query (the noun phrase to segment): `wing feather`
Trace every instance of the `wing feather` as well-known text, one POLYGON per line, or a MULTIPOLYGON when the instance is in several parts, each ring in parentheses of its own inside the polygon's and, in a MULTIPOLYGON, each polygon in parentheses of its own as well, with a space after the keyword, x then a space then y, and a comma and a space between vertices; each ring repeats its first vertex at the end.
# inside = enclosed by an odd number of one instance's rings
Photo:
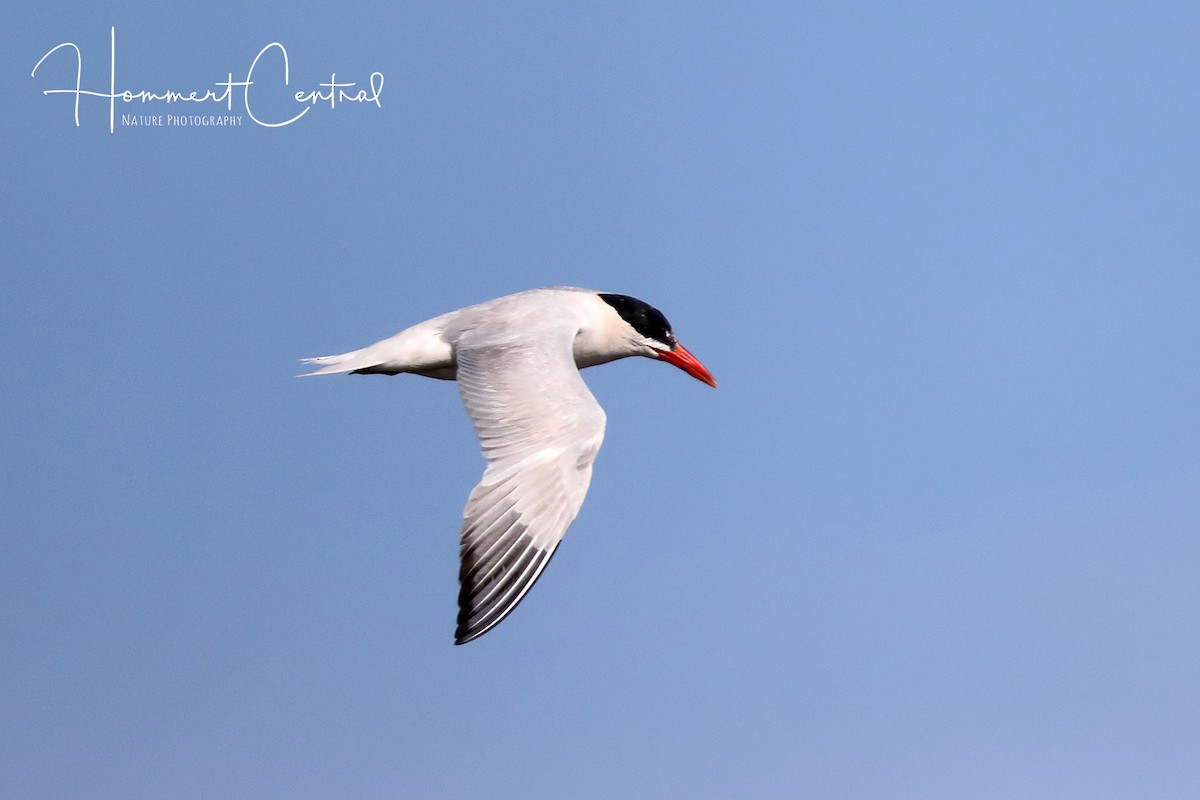
POLYGON ((457 384, 488 463, 484 475, 467 500, 461 536, 459 610, 455 644, 463 644, 487 632, 513 611, 542 573, 581 506, 590 482, 592 465, 603 438, 606 417, 581 378, 572 356, 573 329, 568 321, 547 319, 531 329, 528 319, 509 330, 504 325, 464 331, 456 343, 457 384))

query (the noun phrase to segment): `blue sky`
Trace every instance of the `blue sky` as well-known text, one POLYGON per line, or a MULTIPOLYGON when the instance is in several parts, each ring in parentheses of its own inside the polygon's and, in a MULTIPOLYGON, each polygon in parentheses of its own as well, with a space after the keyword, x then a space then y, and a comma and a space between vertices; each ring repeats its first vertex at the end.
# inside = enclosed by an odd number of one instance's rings
MULTIPOLYGON (((142 3, 49 3, 4 31, 0 466, 0 796, 19 798, 1191 798, 1200 789, 1200 11, 1192 4, 562 4, 401 3, 243 9, 240 3, 178 10, 142 3), (467 647, 453 647, 458 519, 483 464, 453 385, 406 376, 296 380, 297 358, 350 350, 445 310, 538 285, 573 284, 632 294, 659 306, 722 386, 714 392, 677 371, 639 359, 587 371, 610 422, 587 502, 551 566, 512 618, 467 647), (63 51, 31 70, 61 42, 82 51, 84 88, 107 91, 110 28, 115 28, 118 91, 202 90, 240 78, 264 45, 280 42, 289 54, 289 91, 385 76, 380 103, 318 107, 290 126, 238 128, 121 126, 120 113, 178 114, 175 106, 83 99, 76 128, 69 96, 41 93, 74 84, 74 64, 63 51)), ((262 58, 263 115, 292 110, 275 51, 262 58)))

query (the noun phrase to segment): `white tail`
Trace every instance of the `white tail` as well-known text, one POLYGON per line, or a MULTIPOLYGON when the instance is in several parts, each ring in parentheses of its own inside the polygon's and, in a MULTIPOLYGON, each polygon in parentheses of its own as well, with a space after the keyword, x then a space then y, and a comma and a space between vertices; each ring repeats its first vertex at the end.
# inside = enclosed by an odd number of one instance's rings
POLYGON ((354 372, 371 374, 375 373, 392 375, 409 372, 445 379, 454 379, 454 354, 450 344, 441 337, 444 319, 440 317, 404 330, 393 336, 360 349, 340 354, 305 359, 301 362, 318 367, 306 375, 317 375, 354 372))
POLYGON ((376 366, 380 363, 378 358, 365 355, 365 351, 371 348, 362 349, 341 354, 301 359, 301 363, 316 365, 320 367, 312 372, 301 374, 300 377, 305 377, 328 374, 345 373, 376 366))

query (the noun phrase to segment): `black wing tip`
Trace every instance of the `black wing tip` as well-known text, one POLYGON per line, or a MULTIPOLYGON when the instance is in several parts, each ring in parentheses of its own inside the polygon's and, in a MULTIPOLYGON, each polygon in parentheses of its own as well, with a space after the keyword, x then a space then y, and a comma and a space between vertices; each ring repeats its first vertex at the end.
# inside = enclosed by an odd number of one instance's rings
MULTIPOLYGON (((469 643, 481 637, 497 626, 508 614, 506 613, 499 618, 485 625, 473 625, 461 618, 455 632, 454 646, 460 646, 469 643)), ((463 616, 460 612, 460 617, 463 616)))
POLYGON ((474 632, 461 630, 456 630, 454 644, 456 646, 461 646, 473 641, 483 635, 487 631, 480 631, 474 632))
POLYGON ((478 617, 473 620, 468 608, 464 603, 464 598, 460 594, 459 602, 460 606, 458 615, 454 642, 455 646, 460 646, 468 643, 482 636, 498 624, 499 620, 487 625, 480 625, 478 617))
MULTIPOLYGON (((505 592, 508 601, 477 608, 474 603, 476 595, 474 589, 465 585, 460 588, 459 599, 459 610, 454 645, 461 646, 479 638, 495 628, 515 610, 525 598, 532 587, 539 579, 557 551, 558 542, 548 551, 530 547, 526 554, 533 557, 534 567, 531 573, 521 569, 524 580, 514 582, 511 574, 503 578, 509 587, 505 592), (515 590, 516 597, 511 596, 515 590)), ((530 562, 527 556, 524 563, 530 562)))

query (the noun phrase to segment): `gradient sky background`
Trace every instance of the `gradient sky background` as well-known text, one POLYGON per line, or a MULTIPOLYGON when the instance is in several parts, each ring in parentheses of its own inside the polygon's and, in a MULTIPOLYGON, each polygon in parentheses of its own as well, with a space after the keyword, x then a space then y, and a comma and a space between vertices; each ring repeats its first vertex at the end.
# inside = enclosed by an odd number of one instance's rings
MULTIPOLYGON (((5 357, 0 428, 0 797, 73 798, 1195 798, 1200 787, 1200 7, 1193 3, 822 4, 402 4, 241 4, 48 3, 4 26, 0 337, 5 357), (298 358, 356 348, 437 313, 524 288, 568 283, 636 295, 660 307, 722 385, 714 392, 672 368, 637 359, 586 373, 610 420, 589 498, 549 570, 513 616, 475 644, 453 648, 459 515, 483 464, 453 385, 411 377, 295 379, 298 358), (108 89, 109 27, 117 27, 117 89, 202 90, 244 71, 269 41, 287 46, 293 91, 384 73, 382 107, 317 108, 291 127, 109 129, 106 101, 84 98, 76 128, 69 98, 41 93, 74 82, 73 64, 61 51, 31 79, 38 58, 64 40, 83 49, 83 88, 108 89)), ((278 59, 263 58, 264 110, 289 110, 278 59)), ((178 113, 177 107, 129 105, 126 113, 178 113)))

